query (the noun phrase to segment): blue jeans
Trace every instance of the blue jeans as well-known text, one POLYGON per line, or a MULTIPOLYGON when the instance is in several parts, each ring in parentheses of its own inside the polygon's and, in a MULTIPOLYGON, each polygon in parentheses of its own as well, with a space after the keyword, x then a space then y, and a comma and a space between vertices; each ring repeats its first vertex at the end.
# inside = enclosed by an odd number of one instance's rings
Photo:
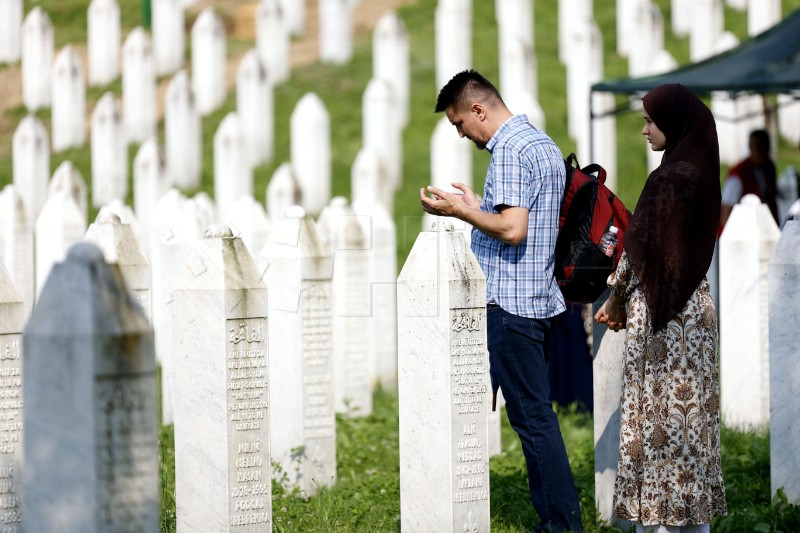
POLYGON ((576 490, 556 415, 549 400, 549 383, 548 362, 546 358, 550 319, 534 319, 516 316, 496 306, 488 306, 487 311, 487 331, 490 365, 506 401, 506 409, 511 426, 518 433, 527 465, 531 501, 541 520, 535 531, 582 531, 581 513, 576 490))

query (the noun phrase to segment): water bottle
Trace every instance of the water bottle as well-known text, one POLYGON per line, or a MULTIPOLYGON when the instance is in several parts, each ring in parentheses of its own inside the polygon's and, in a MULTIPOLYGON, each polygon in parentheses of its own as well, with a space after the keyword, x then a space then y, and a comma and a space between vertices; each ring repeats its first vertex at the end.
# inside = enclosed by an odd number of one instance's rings
POLYGON ((617 234, 618 228, 612 225, 606 233, 602 236, 598 246, 601 252, 605 255, 609 257, 613 256, 618 242, 617 234))

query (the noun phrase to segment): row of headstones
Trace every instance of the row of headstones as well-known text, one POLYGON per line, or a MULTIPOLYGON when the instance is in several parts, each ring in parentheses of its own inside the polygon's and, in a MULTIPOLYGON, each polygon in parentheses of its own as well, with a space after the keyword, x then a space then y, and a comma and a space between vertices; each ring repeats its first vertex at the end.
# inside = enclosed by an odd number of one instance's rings
MULTIPOLYGON (((125 115, 110 92, 101 98, 92 115, 92 180, 93 205, 99 206, 127 194, 127 168, 126 144, 133 139, 142 142, 137 159, 152 181, 142 188, 150 206, 136 206, 140 218, 146 218, 156 198, 171 184, 186 189, 196 189, 200 186, 201 154, 200 116, 204 113, 186 71, 180 71, 168 85, 165 103, 166 170, 155 155, 155 83, 151 58, 131 69, 130 84, 123 83, 123 108, 136 111, 125 115)), ((272 158, 274 134, 273 81, 254 50, 244 56, 237 75, 237 111, 224 117, 215 136, 215 196, 223 210, 242 194, 252 194, 252 167, 272 158)), ((403 22, 392 12, 381 17, 374 34, 374 76, 364 93, 364 147, 377 151, 389 175, 391 188, 381 192, 381 200, 391 209, 391 196, 401 180, 401 130, 408 120, 409 96, 409 64, 408 37, 403 22)), ((317 96, 309 93, 298 103, 292 118, 292 167, 299 180, 305 207, 316 214, 330 198, 330 122, 323 104, 317 96)), ((14 138, 14 179, 34 218, 41 207, 49 162, 49 144, 44 127, 34 116, 22 119, 14 138)), ((73 89, 63 94, 82 96, 65 108, 79 111, 71 114, 74 122, 70 130, 83 136, 83 84, 79 80, 73 89)), ((224 58, 220 70, 202 78, 215 79, 224 92, 224 58)), ((145 32, 134 30, 128 39, 147 41, 145 32)), ((54 119, 54 148, 57 135, 65 135, 60 122, 54 119)), ((221 27, 221 21, 210 11, 204 11, 196 24, 206 15, 221 27)), ((80 60, 70 49, 65 54, 79 64, 80 60)), ((149 48, 144 45, 145 56, 150 56, 149 48)), ((224 38, 219 41, 224 50, 224 38)))
MULTIPOLYGON (((795 452, 800 433, 795 421, 800 408, 797 391, 800 386, 800 311, 797 291, 800 286, 800 220, 789 220, 780 231, 768 209, 756 196, 748 195, 734 209, 719 242, 720 271, 719 275, 720 295, 719 309, 721 411, 725 425, 748 429, 770 427, 771 491, 783 489, 789 501, 800 505, 800 460, 795 452)), ((607 331, 597 334, 594 367, 595 471, 596 501, 601 517, 613 519, 612 498, 616 473, 619 442, 619 405, 622 382, 622 355, 626 334, 607 331)))
MULTIPOLYGON (((272 478, 309 494, 336 481, 334 385, 349 362, 335 362, 337 330, 363 329, 367 304, 330 313, 338 294, 330 278, 339 254, 355 243, 343 241, 332 258, 313 222, 300 207, 292 207, 278 223, 264 252, 270 263, 264 272, 241 240, 224 223, 210 226, 184 259, 173 288, 171 305, 175 323, 175 457, 178 528, 222 530, 230 526, 255 525, 259 531, 271 523, 271 486, 272 478)), ((130 266, 118 262, 135 241, 133 231, 114 215, 102 214, 93 236, 100 246, 79 242, 54 269, 19 341, 25 316, 22 302, 4 268, 0 265, 0 348, 4 351, 0 366, 8 392, 2 405, 4 454, 3 476, 10 480, 13 518, 28 529, 46 531, 59 526, 82 531, 155 530, 159 514, 154 339, 150 324, 129 281, 138 282, 130 266)), ((485 319, 485 281, 462 233, 440 230, 420 234, 396 287, 386 284, 398 298, 399 324, 384 324, 381 341, 397 330, 403 361, 400 378, 401 498, 404 529, 453 530, 463 524, 488 530, 488 460, 491 449, 485 319), (424 494, 418 490, 423 479, 433 490, 424 494)), ((346 240, 359 224, 350 213, 327 214, 350 228, 342 235, 346 240)))

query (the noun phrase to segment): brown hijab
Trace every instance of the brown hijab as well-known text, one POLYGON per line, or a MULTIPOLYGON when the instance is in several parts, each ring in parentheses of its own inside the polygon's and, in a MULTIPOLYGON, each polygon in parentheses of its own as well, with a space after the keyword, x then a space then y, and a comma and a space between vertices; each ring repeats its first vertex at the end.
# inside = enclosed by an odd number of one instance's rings
POLYGON ((646 111, 666 137, 666 147, 660 166, 649 175, 631 219, 624 243, 630 263, 641 284, 652 319, 653 331, 661 330, 685 305, 706 274, 712 258, 720 213, 719 150, 715 121, 708 107, 688 89, 678 83, 657 86, 642 99, 646 111))

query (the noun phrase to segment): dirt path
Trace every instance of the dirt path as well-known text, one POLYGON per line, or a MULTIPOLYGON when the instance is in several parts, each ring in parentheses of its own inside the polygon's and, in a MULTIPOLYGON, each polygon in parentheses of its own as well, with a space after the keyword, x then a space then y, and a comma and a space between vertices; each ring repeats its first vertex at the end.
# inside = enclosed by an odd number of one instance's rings
MULTIPOLYGON (((22 104, 21 86, 21 67, 17 64, 0 69, 0 158, 11 152, 11 139, 17 122, 9 117, 7 111, 22 104)), ((291 66, 300 66, 316 62, 319 56, 318 43, 318 0, 306 0, 306 10, 305 31, 301 38, 293 40, 290 50, 291 66)), ((353 26, 355 42, 361 42, 368 37, 382 15, 403 5, 414 4, 418 0, 359 0, 354 12, 353 26)), ((234 24, 242 10, 255 9, 256 3, 243 5, 239 0, 224 0, 216 2, 202 2, 193 7, 191 12, 196 12, 208 5, 212 5, 221 12, 228 22, 234 24)), ((228 58, 226 82, 229 89, 234 86, 236 70, 244 53, 240 53, 228 58)), ((159 119, 162 115, 164 97, 169 79, 164 79, 159 82, 157 92, 159 119)), ((88 62, 86 44, 82 43, 74 46, 81 55, 86 66, 88 62)), ((89 123, 94 103, 87 102, 87 128, 89 123)))

